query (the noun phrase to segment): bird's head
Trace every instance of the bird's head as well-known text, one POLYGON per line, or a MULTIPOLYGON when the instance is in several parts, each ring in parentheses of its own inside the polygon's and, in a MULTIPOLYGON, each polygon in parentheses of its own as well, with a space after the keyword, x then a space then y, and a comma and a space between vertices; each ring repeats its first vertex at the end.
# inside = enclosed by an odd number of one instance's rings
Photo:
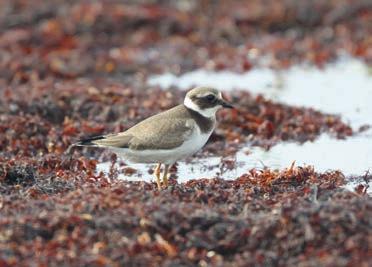
POLYGON ((218 109, 223 108, 233 108, 233 106, 224 100, 221 93, 217 90, 213 88, 207 87, 196 87, 188 92, 185 97, 184 101, 184 105, 188 108, 193 110, 205 117, 214 117, 218 109))

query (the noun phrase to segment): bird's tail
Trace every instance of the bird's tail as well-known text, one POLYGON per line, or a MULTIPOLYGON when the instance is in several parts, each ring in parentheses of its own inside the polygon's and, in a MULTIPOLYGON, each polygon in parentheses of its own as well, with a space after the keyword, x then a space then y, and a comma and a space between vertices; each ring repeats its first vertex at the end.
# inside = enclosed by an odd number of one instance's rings
POLYGON ((66 152, 69 153, 73 147, 80 146, 100 147, 119 148, 128 148, 130 140, 133 139, 131 135, 114 134, 110 134, 108 135, 104 135, 91 137, 89 138, 83 139, 74 144, 71 145, 66 152))
POLYGON ((106 136, 102 135, 98 136, 96 136, 83 139, 82 139, 73 145, 76 146, 96 146, 99 145, 95 142, 94 141, 102 140, 106 138, 106 136))
POLYGON ((103 135, 99 136, 95 136, 87 138, 82 139, 75 143, 70 145, 66 151, 65 153, 68 154, 70 154, 72 149, 79 146, 99 146, 98 144, 94 143, 94 141, 101 140, 105 138, 105 136, 103 135))

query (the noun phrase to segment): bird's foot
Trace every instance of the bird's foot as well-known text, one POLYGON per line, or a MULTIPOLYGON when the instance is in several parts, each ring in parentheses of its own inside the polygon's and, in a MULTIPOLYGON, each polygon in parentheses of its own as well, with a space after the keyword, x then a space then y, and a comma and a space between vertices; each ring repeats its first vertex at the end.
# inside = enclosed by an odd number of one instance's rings
POLYGON ((169 185, 168 178, 166 175, 164 178, 163 176, 163 189, 169 188, 168 187, 169 185))
POLYGON ((162 186, 159 178, 156 182, 157 184, 158 190, 161 190, 162 188, 162 186))

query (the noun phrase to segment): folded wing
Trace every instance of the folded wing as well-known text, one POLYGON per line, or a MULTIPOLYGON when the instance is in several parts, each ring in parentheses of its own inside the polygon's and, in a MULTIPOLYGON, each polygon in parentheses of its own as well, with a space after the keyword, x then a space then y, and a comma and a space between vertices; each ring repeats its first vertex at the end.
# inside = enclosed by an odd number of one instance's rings
POLYGON ((143 121, 126 131, 121 133, 99 136, 82 140, 75 145, 82 146, 96 146, 103 147, 124 148, 128 148, 134 150, 170 149, 180 146, 193 132, 194 128, 194 125, 190 119, 171 118, 162 116, 155 116, 143 121))

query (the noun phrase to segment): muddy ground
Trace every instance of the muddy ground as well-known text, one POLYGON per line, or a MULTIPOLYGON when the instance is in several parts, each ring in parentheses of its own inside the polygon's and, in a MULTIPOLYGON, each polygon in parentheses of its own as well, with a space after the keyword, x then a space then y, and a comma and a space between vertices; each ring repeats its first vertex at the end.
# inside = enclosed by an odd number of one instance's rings
MULTIPOLYGON (((147 85, 146 80, 149 75, 168 71, 177 74, 200 67, 215 70, 224 69, 241 72, 260 66, 263 56, 272 68, 283 69, 299 62, 309 62, 320 67, 336 58, 339 51, 344 51, 370 64, 372 60, 371 41, 371 5, 369 1, 151 1, 96 1, 2 1, 0 8, 0 266, 286 266, 368 266, 372 264, 372 200, 365 192, 372 175, 367 173, 361 178, 365 181, 353 191, 344 190, 345 176, 339 172, 318 173, 310 166, 297 167, 291 166, 284 170, 254 169, 232 181, 217 179, 200 179, 181 184, 173 179, 170 189, 158 191, 154 183, 115 180, 117 169, 108 174, 96 173, 96 163, 105 160, 117 161, 115 155, 99 150, 76 149, 70 154, 65 153, 70 144, 83 137, 124 130, 150 115, 173 106, 183 100, 184 92, 174 89, 165 90, 147 85)), ((346 138, 354 134, 353 130, 337 116, 306 108, 287 106, 239 90, 224 94, 238 109, 219 113, 219 126, 204 150, 195 156, 215 155, 226 156, 247 144, 268 148, 282 141, 306 142, 326 132, 337 138, 346 138)))

